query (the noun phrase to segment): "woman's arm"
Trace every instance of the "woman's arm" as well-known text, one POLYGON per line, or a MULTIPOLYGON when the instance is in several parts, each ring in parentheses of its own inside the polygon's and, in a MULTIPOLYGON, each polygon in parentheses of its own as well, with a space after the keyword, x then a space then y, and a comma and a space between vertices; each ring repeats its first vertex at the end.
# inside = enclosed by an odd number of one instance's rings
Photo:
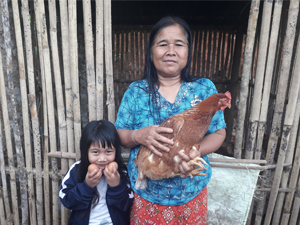
POLYGON ((206 155, 215 151, 218 150, 224 141, 226 136, 226 131, 224 127, 223 129, 215 131, 215 132, 208 135, 204 137, 200 145, 200 152, 201 156, 204 155, 206 155))
POLYGON ((153 125, 155 126, 150 126, 136 130, 121 129, 117 129, 118 133, 120 137, 122 146, 129 148, 136 146, 136 143, 147 147, 155 154, 162 157, 162 153, 157 150, 159 149, 168 152, 169 148, 162 144, 166 143, 170 145, 173 145, 173 141, 159 134, 162 133, 171 133, 174 131, 170 128, 160 127, 157 125, 153 125))

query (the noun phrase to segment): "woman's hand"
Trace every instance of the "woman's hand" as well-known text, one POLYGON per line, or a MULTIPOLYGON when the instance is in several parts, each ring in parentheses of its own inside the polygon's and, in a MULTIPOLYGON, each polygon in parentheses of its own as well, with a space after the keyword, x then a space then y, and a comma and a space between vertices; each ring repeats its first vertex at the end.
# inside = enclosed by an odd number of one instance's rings
POLYGON ((172 145, 175 143, 173 141, 167 138, 160 134, 161 133, 172 133, 174 129, 164 127, 160 127, 157 125, 152 125, 154 126, 150 126, 136 130, 133 137, 136 142, 145 146, 151 151, 155 154, 161 158, 162 154, 159 150, 169 152, 170 149, 166 146, 163 144, 167 144, 172 145))
POLYGON ((179 167, 180 171, 180 174, 181 178, 186 178, 190 172, 194 170, 194 168, 187 165, 187 161, 188 162, 199 156, 201 156, 200 149, 198 150, 200 151, 192 149, 189 155, 189 156, 184 153, 184 151, 179 151, 178 153, 180 157, 181 157, 183 161, 181 163, 179 167))
POLYGON ((98 173, 95 169, 93 172, 89 173, 88 171, 85 179, 85 180, 88 185, 93 188, 96 187, 99 182, 101 177, 102 177, 102 169, 99 169, 98 173))
POLYGON ((119 185, 120 181, 120 174, 119 174, 117 169, 113 166, 115 170, 113 171, 115 172, 110 172, 107 167, 107 165, 103 172, 106 179, 107 183, 110 187, 114 187, 118 185, 119 185))

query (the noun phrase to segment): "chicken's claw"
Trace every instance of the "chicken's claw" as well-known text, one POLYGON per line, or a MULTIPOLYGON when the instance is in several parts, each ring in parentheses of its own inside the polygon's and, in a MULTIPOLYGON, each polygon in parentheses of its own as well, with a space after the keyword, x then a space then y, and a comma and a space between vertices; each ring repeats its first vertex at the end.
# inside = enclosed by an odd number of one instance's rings
MULTIPOLYGON (((201 157, 197 157, 195 158, 194 159, 189 161, 188 163, 187 161, 187 165, 193 167, 197 166, 199 167, 195 169, 188 174, 192 179, 195 176, 204 176, 208 174, 202 173, 200 172, 207 169, 208 168, 204 165, 209 166, 201 157)), ((179 175, 181 174, 177 174, 175 175, 179 175)))

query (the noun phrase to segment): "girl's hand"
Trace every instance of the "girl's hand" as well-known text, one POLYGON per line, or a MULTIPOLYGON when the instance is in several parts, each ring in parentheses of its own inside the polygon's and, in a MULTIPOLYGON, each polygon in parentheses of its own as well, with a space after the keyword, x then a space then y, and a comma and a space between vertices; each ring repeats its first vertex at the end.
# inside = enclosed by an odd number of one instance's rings
POLYGON ((161 158, 162 154, 158 149, 164 151, 169 152, 170 149, 166 146, 163 144, 167 144, 172 145, 175 143, 173 141, 161 135, 160 133, 172 133, 174 129, 164 127, 160 127, 157 125, 152 125, 154 126, 149 126, 135 131, 134 135, 134 139, 136 142, 145 146, 155 154, 161 158))
POLYGON ((183 160, 180 165, 179 167, 180 171, 180 174, 181 178, 186 178, 190 172, 194 170, 194 168, 187 165, 187 161, 188 162, 199 156, 201 156, 200 151, 196 150, 191 150, 189 156, 184 153, 184 151, 179 151, 178 153, 179 155, 183 160))
POLYGON ((95 169, 93 172, 89 173, 88 171, 85 179, 85 180, 88 185, 93 188, 96 187, 99 182, 101 177, 102 177, 102 169, 99 169, 98 173, 95 169))
POLYGON ((110 172, 107 167, 108 166, 106 166, 103 172, 105 176, 107 183, 110 187, 114 187, 118 185, 119 185, 120 181, 120 174, 118 172, 117 167, 116 169, 114 165, 113 168, 114 166, 114 172, 110 172))

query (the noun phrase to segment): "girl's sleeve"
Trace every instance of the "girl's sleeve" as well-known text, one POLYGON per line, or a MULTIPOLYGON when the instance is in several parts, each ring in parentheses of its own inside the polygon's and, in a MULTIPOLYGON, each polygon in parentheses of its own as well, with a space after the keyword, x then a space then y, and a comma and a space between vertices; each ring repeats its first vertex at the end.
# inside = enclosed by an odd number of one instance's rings
POLYGON ((74 164, 69 170, 65 176, 63 180, 60 188, 59 195, 60 200, 65 207, 71 210, 80 210, 87 209, 89 206, 94 194, 95 188, 90 187, 85 181, 85 179, 83 183, 77 183, 74 181, 75 171, 74 164))
POLYGON ((118 129, 127 129, 132 130, 135 119, 136 101, 135 103, 136 98, 134 97, 136 94, 136 90, 137 88, 132 85, 131 84, 124 94, 120 106, 118 110, 117 118, 115 123, 115 127, 118 129))
POLYGON ((125 212, 125 211, 129 210, 133 203, 134 198, 134 194, 131 188, 128 178, 125 176, 121 176, 120 184, 119 185, 114 187, 110 187, 108 186, 106 199, 108 205, 116 207, 125 212))

